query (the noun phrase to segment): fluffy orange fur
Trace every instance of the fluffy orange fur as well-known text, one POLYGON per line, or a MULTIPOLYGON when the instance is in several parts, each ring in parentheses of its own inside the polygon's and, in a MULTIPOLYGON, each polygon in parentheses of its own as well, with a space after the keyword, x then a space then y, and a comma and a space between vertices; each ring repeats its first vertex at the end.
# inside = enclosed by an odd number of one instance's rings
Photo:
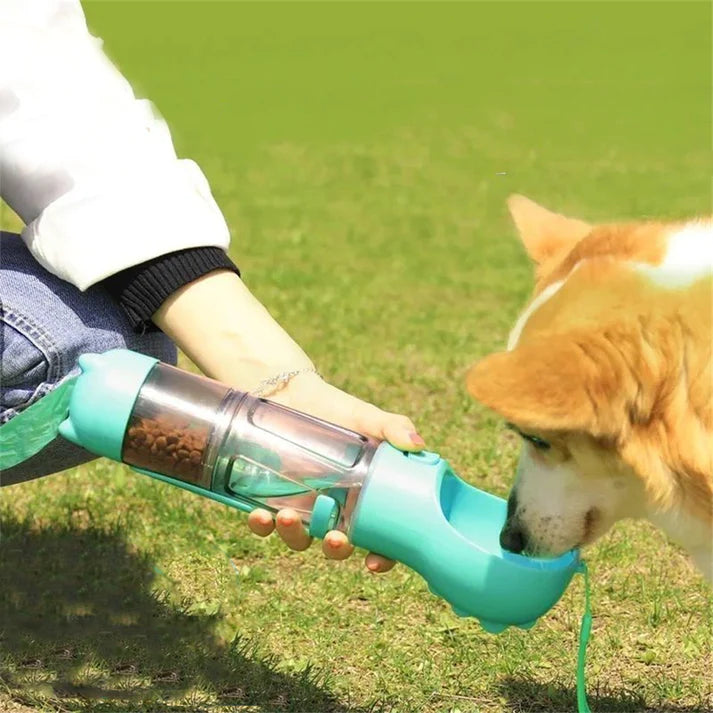
POLYGON ((628 469, 643 482, 653 506, 684 511, 713 525, 713 366, 711 361, 713 284, 710 274, 676 290, 655 283, 644 271, 635 269, 632 264, 659 265, 666 255, 669 236, 680 224, 638 223, 597 226, 555 214, 518 195, 510 199, 510 209, 526 249, 537 265, 535 296, 548 286, 568 278, 527 320, 514 349, 488 356, 473 367, 466 378, 469 393, 523 430, 560 443, 562 454, 584 440, 593 455, 614 470, 628 469))

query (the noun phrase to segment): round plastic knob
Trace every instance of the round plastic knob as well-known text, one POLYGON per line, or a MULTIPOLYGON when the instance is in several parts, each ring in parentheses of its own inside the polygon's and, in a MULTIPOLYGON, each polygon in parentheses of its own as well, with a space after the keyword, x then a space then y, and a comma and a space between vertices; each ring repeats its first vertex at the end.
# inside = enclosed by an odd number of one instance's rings
POLYGON ((332 497, 322 494, 320 494, 315 501, 310 521, 309 534, 314 537, 323 538, 336 525, 339 514, 339 505, 332 497))

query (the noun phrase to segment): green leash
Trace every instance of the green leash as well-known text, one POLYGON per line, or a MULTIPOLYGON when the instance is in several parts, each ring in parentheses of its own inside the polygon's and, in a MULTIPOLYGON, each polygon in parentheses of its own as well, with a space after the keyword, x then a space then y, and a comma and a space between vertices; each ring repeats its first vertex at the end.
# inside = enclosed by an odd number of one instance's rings
POLYGON ((577 699, 578 713, 591 713, 588 703, 586 693, 586 652, 591 632, 592 620, 590 596, 590 588, 589 575, 586 563, 582 561, 579 567, 579 571, 584 575, 585 597, 585 610, 581 620, 577 669, 577 699))
POLYGON ((36 454, 57 437, 59 424, 67 417, 70 399, 77 377, 73 377, 18 414, 0 427, 0 472, 19 464, 36 454))

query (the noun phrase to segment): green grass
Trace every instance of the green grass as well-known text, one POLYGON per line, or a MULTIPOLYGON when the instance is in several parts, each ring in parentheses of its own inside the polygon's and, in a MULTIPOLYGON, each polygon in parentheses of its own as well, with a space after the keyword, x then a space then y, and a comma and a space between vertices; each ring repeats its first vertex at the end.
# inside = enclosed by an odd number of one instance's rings
MULTIPOLYGON (((468 480, 504 496, 512 479, 517 444, 494 417, 469 400, 463 388, 463 372, 477 358, 501 346, 531 286, 530 268, 503 210, 507 194, 518 191, 583 218, 677 217, 710 211, 710 6, 700 3, 320 3, 97 2, 85 4, 90 24, 141 93, 150 96, 171 124, 180 153, 195 158, 206 172, 234 234, 232 251, 249 284, 334 383, 383 406, 413 415, 430 448, 442 452, 468 480)), ((574 710, 574 673, 583 584, 576 580, 560 604, 533 629, 487 636, 474 621, 458 619, 405 567, 379 578, 366 575, 357 556, 347 563, 327 563, 317 551, 290 553, 278 541, 253 538, 240 515, 101 461, 61 475, 2 491, 0 709, 15 711, 267 711, 478 713, 574 710)), ((595 711, 701 711, 713 709, 711 595, 682 553, 646 524, 623 523, 589 553, 595 617, 588 669, 591 705, 595 711)), ((7 211, 2 225, 19 227, 7 211)))

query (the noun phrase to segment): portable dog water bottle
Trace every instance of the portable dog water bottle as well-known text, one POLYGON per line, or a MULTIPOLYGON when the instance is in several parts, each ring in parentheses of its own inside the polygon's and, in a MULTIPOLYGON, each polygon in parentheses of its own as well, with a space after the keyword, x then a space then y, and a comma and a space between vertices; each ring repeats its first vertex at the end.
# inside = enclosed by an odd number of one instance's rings
POLYGON ((140 472, 248 512, 259 507, 275 512, 288 505, 298 511, 313 536, 322 537, 331 529, 344 530, 352 543, 404 563, 425 577, 432 592, 448 601, 458 615, 477 617, 487 631, 498 632, 512 624, 527 628, 558 601, 580 563, 576 550, 555 559, 528 558, 501 550, 498 536, 506 515, 505 501, 468 485, 435 452, 407 453, 353 432, 129 351, 116 350, 100 355, 86 355, 79 360, 83 371, 73 389, 67 419, 59 426, 61 435, 97 454, 122 461, 140 472))

